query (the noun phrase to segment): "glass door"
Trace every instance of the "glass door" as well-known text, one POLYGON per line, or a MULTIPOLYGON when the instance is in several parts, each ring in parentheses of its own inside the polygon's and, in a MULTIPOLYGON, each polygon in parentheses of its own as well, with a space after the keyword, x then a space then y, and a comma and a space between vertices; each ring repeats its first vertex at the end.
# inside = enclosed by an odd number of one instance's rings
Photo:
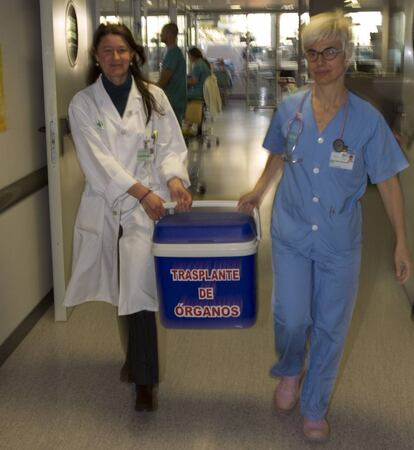
POLYGON ((223 64, 231 77, 231 87, 228 94, 229 98, 245 100, 247 107, 254 109, 261 108, 267 108, 274 109, 280 101, 284 93, 293 90, 296 86, 298 47, 298 34, 299 22, 297 13, 242 13, 226 15, 222 14, 204 14, 198 13, 196 17, 196 31, 198 46, 214 66, 223 64))
POLYGON ((277 49, 278 32, 276 25, 277 14, 264 13, 266 14, 246 14, 246 33, 242 38, 245 45, 243 55, 245 67, 246 93, 246 103, 248 107, 255 109, 275 108, 278 102, 277 63, 277 49))

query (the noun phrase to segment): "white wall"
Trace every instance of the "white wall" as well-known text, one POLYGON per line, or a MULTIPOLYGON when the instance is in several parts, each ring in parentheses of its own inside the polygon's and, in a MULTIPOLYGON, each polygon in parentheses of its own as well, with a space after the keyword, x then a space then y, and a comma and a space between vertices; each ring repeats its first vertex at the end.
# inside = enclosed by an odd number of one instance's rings
MULTIPOLYGON (((45 136, 37 131, 44 123, 41 48, 39 6, 37 1, 15 0, 2 1, 0 20, 0 42, 3 64, 3 84, 5 95, 6 131, 0 133, 0 189, 41 168, 46 165, 45 136)), ((50 250, 50 238, 47 188, 43 188, 0 215, 0 345, 46 295, 52 287, 52 276, 50 250)))
MULTIPOLYGON (((405 116, 402 122, 402 133, 403 137, 406 142, 404 146, 406 151, 406 155, 410 163, 410 167, 402 173, 400 178, 404 194, 407 213, 407 226, 408 236, 412 257, 414 257, 414 157, 414 58, 413 54, 414 46, 414 5, 412 0, 405 0, 406 27, 405 34, 404 59, 403 111, 405 116)), ((412 303, 414 304, 414 273, 411 278, 405 286, 407 292, 412 303)))
MULTIPOLYGON (((408 151, 408 156, 410 163, 410 167, 401 174, 400 179, 404 195, 406 209, 407 229, 408 239, 412 257, 414 257, 414 186, 414 157, 413 159, 414 151, 414 142, 408 151)), ((414 304, 414 273, 413 273, 410 280, 406 283, 405 287, 410 300, 414 304)))
POLYGON ((3 78, 5 97, 5 107, 7 126, 7 131, 0 134, 0 187, 3 187, 42 167, 46 164, 46 157, 44 151, 45 139, 43 135, 36 130, 44 124, 42 74, 39 8, 37 1, 13 0, 7 0, 7 8, 2 1, 0 20, 0 44, 2 49, 3 69, 3 78))

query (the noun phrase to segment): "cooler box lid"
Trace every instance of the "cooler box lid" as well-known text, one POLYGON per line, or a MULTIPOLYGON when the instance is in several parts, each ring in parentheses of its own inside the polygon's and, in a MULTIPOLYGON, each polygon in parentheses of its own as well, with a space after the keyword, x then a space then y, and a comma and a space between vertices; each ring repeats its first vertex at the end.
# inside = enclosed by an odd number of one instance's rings
POLYGON ((154 229, 153 242, 161 244, 223 243, 248 242, 256 239, 257 234, 255 221, 252 216, 238 211, 234 212, 218 211, 199 211, 193 210, 189 212, 183 212, 165 216, 157 223, 154 229))

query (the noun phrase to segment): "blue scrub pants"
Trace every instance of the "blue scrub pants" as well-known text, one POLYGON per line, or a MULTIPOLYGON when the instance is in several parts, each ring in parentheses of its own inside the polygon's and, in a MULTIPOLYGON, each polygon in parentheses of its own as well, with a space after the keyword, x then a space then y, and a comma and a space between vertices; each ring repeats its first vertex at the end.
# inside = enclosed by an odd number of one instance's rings
POLYGON ((337 252, 316 252, 312 250, 304 254, 299 253, 296 249, 274 239, 273 244, 273 267, 275 275, 275 284, 273 288, 273 312, 276 346, 279 359, 270 371, 273 376, 298 376, 307 365, 300 400, 301 412, 302 416, 311 420, 317 420, 325 417, 334 385, 346 336, 352 316, 357 292, 361 249, 337 252))

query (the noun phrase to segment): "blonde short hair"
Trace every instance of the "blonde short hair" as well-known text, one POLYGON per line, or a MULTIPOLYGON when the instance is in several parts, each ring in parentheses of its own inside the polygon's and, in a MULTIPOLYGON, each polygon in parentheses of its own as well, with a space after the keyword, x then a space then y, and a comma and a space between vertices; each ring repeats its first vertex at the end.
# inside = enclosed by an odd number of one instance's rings
POLYGON ((306 25, 302 31, 302 45, 304 51, 312 47, 313 44, 323 40, 339 40, 342 44, 342 50, 344 51, 346 60, 348 60, 352 57, 353 49, 351 24, 351 20, 343 16, 342 12, 326 12, 311 17, 310 22, 306 25))

